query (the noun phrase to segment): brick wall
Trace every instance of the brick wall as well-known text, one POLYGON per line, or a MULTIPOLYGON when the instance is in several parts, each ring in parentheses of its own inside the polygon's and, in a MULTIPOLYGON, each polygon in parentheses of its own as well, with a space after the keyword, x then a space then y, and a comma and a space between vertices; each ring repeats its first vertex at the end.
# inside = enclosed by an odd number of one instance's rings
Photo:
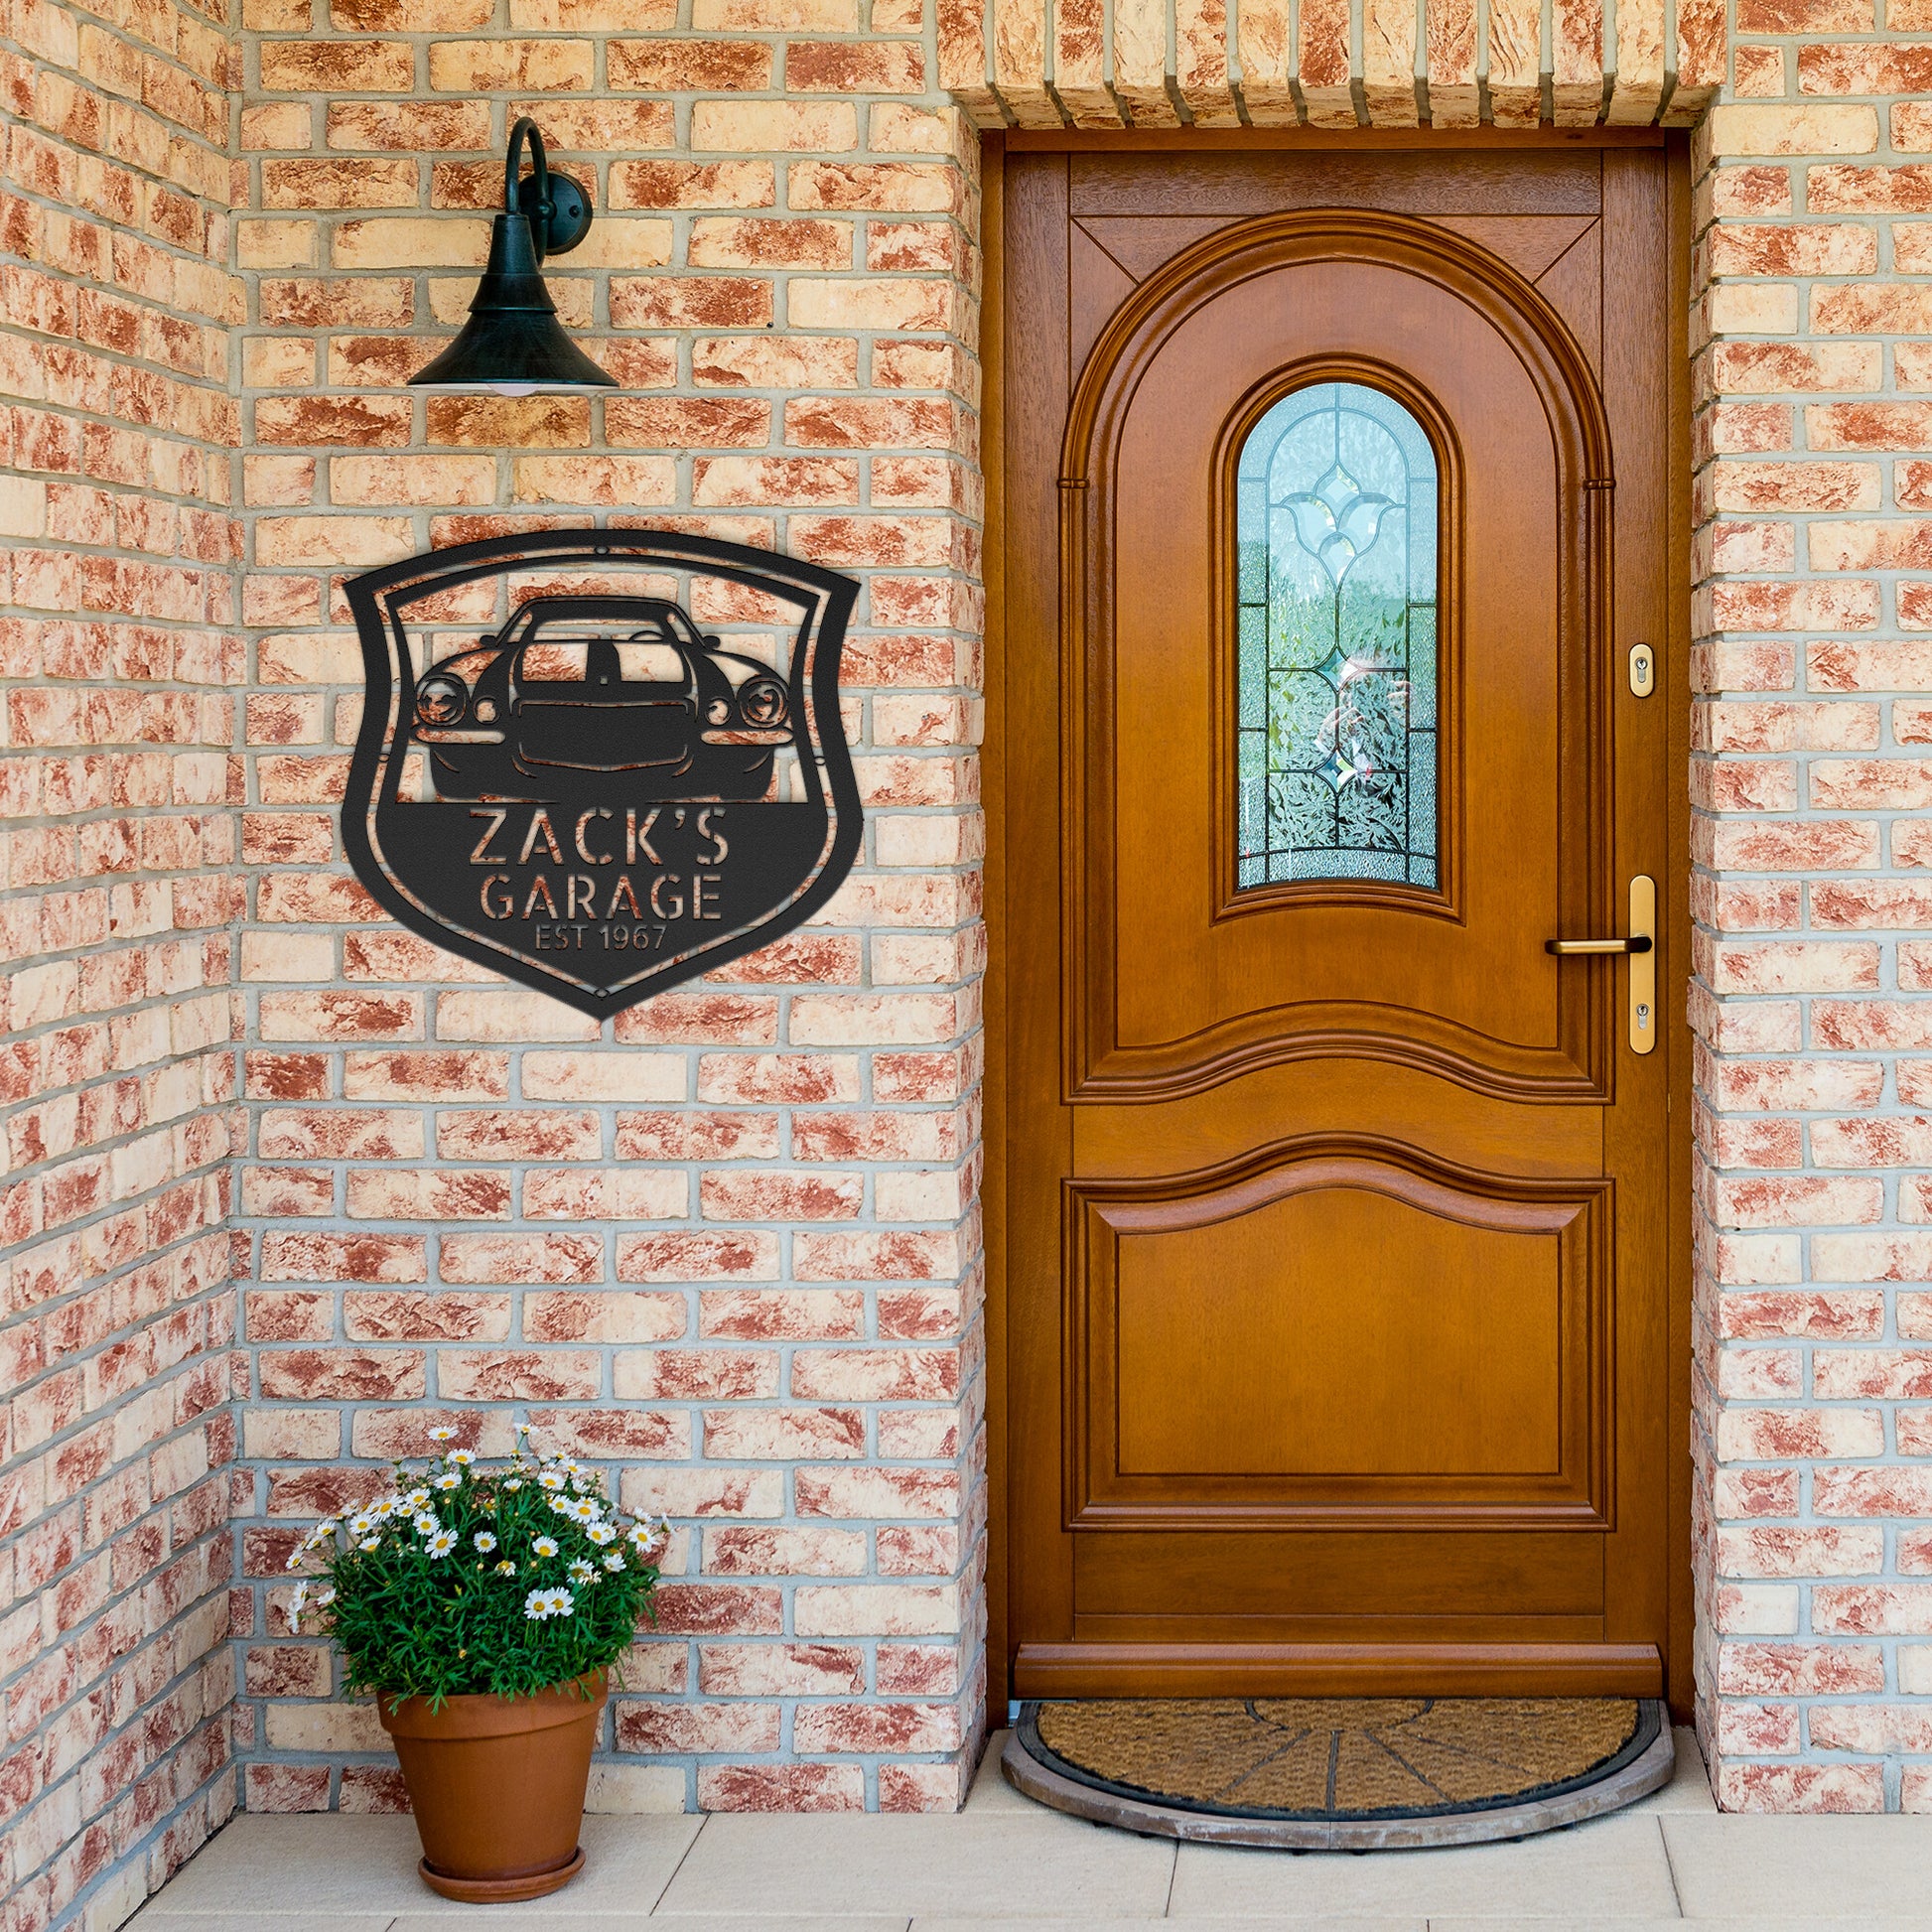
POLYGON ((228 40, 223 20, 169 1, 116 11, 13 0, 0 13, 0 784, 1 1107, 7 1139, 0 1220, 0 1925, 23 1932, 59 1921, 114 1925, 226 1817, 235 1799, 227 1725, 234 1677, 228 1631, 231 1346, 236 1306, 227 1225, 233 1104, 234 748, 245 659, 236 633, 229 329, 241 312, 228 262, 228 40))
POLYGON ((1733 93, 1698 137, 1698 502, 1694 905, 1700 926, 1692 1015, 1699 1041, 1698 1460, 1701 1725, 1719 1756, 1722 1801, 1738 1808, 1932 1811, 1932 107, 1903 95, 1932 90, 1932 14, 1913 0, 1889 0, 1882 28, 1870 0, 1737 0, 1733 93))
MULTIPOLYGON (((839 0, 249 0, 241 18, 7 0, 0 14, 0 494, 7 991, 0 1596, 0 1925, 112 1924, 226 1812, 233 1742, 253 1807, 393 1807, 399 1794, 366 1713, 334 1702, 327 1649, 286 1635, 276 1579, 291 1534, 444 1420, 487 1449, 527 1418, 678 1523, 662 1629, 638 1650, 599 1765, 601 1807, 951 1806, 983 1719, 984 1388, 979 1231, 977 138, 971 121, 1409 120, 1388 8, 1347 66, 1333 8, 1246 8, 1234 33, 1204 4, 1105 16, 839 0), (870 817, 860 869, 825 914, 777 946, 597 1028, 384 925, 344 867, 334 821, 361 681, 336 579, 441 541, 585 519, 661 523, 788 548, 866 580, 846 698, 870 817), (531 111, 600 209, 589 243, 550 276, 566 320, 627 388, 600 400, 420 397, 401 386, 462 317, 516 111, 531 111)), ((1569 9, 1543 33, 1561 71, 1530 75, 1515 11, 1442 4, 1421 23, 1414 118, 1461 121, 1480 66, 1492 118, 1693 119, 1729 74, 1696 145, 1697 802, 1699 1718, 1730 1806, 1932 1810, 1932 13, 1910 1, 1734 0, 1725 67, 1709 7, 1569 9)))
POLYGON ((514 1419, 607 1467, 627 1504, 668 1511, 678 1527, 660 1620, 615 1703, 595 1802, 613 1808, 953 1807, 982 1720, 983 1417, 978 1221, 977 583, 975 136, 932 91, 920 7, 886 0, 695 0, 688 22, 655 0, 510 0, 507 28, 485 0, 251 0, 237 257, 252 274, 242 356, 251 672, 241 852, 251 897, 239 938, 251 1143, 238 1179, 254 1398, 244 1415, 247 1803, 266 1808, 394 1806, 394 1765, 367 1712, 334 1704, 327 1648, 286 1638, 275 1582, 292 1532, 446 1420, 482 1449, 505 1448, 514 1419), (869 821, 860 868, 826 911, 790 938, 601 1027, 383 924, 343 866, 336 817, 362 682, 334 578, 440 543, 597 518, 667 525, 789 550, 865 578, 844 689, 869 821), (636 394, 516 402, 402 389, 466 310, 497 204, 508 119, 527 110, 600 210, 589 240, 548 278, 567 323, 636 394))

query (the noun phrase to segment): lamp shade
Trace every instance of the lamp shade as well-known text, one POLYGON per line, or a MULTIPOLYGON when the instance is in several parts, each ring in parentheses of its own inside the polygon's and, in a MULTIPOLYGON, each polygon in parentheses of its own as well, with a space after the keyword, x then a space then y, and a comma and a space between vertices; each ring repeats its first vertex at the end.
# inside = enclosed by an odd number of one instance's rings
POLYGON ((539 269, 546 253, 573 248, 590 225, 590 209, 576 184, 549 175, 540 134, 526 117, 511 130, 505 187, 505 211, 494 216, 488 257, 464 327, 447 348, 410 380, 410 386, 465 391, 486 390, 512 396, 618 387, 618 381, 574 344, 561 326, 539 269), (518 178, 519 148, 528 137, 536 172, 525 181, 518 178))

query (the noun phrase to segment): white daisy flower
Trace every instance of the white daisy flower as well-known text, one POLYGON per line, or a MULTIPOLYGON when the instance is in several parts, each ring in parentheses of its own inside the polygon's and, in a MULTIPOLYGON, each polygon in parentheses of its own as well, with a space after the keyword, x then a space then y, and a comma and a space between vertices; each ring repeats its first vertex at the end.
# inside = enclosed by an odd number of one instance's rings
POLYGON ((445 1529, 429 1539, 427 1546, 428 1554, 434 1558, 441 1558, 448 1555, 456 1546, 458 1539, 456 1531, 445 1529))
POLYGON ((603 1556, 603 1568, 608 1572, 615 1574, 623 1572, 626 1567, 624 1559, 619 1551, 612 1551, 603 1556))
POLYGON ((554 1468, 545 1468, 538 1477, 539 1484, 547 1490, 555 1492, 564 1489, 567 1483, 567 1478, 554 1468))
POLYGON ((446 1470, 434 1478, 433 1487, 446 1492, 458 1488, 462 1481, 461 1473, 453 1470, 446 1470))
POLYGON ((380 1539, 372 1536, 361 1541, 357 1546, 362 1552, 369 1553, 378 1550, 381 1546, 380 1539))
POLYGON ((285 1563, 285 1572, 294 1573, 300 1567, 307 1545, 305 1544, 292 1551, 285 1563))
POLYGON ((507 1577, 514 1577, 517 1572, 517 1564, 507 1559, 499 1561, 494 1567, 495 1573, 507 1577))
POLYGON ((431 1492, 427 1487, 419 1485, 402 1498, 403 1505, 412 1512, 422 1509, 431 1500, 431 1492))
POLYGON ((614 1526, 606 1522, 600 1521, 591 1524, 587 1530, 587 1537, 595 1544, 601 1546, 609 1544, 616 1540, 619 1533, 614 1526))
POLYGON ((480 1531, 473 1537, 473 1545, 480 1554, 487 1554, 496 1547, 496 1539, 493 1533, 486 1531, 480 1531))
POLYGON ((601 1515, 600 1505, 594 1500, 587 1498, 580 1498, 569 1505, 567 1513, 580 1523, 588 1525, 599 1520, 601 1515))
POLYGON ((328 1608, 336 1599, 337 1593, 333 1586, 322 1588, 313 1600, 318 1608, 328 1608))
POLYGON ((575 1603, 573 1593, 564 1587, 555 1587, 550 1593, 552 1615, 568 1616, 574 1613, 575 1603))
POLYGON ((546 1535, 540 1535, 534 1541, 531 1547, 534 1555, 540 1558, 548 1559, 558 1555, 559 1546, 554 1539, 546 1535))
POLYGON ((445 1459, 450 1463, 465 1468, 476 1461, 476 1453, 472 1450, 466 1449, 449 1451, 445 1459))
POLYGON ((289 1606, 289 1624, 292 1632, 299 1633, 301 1616, 307 1601, 309 1585, 306 1580, 297 1584, 292 1594, 289 1606))
POLYGON ((432 1511, 424 1510, 413 1517, 413 1526, 423 1536, 432 1536, 442 1527, 439 1520, 432 1511))
POLYGON ((544 1620, 553 1614, 550 1604, 550 1592, 541 1588, 529 1591, 524 1601, 524 1614, 527 1620, 544 1620))
POLYGON ((597 1573, 591 1564, 580 1558, 572 1562, 568 1568, 568 1573, 574 1583, 581 1587, 595 1581, 597 1573))
POLYGON ((373 1519, 365 1512, 358 1512, 347 1521, 347 1531, 351 1537, 359 1538, 365 1536, 371 1527, 373 1519))
POLYGON ((524 1486, 522 1478, 513 1477, 506 1480, 502 1486, 506 1491, 513 1492, 520 1490, 524 1486))
POLYGON ((437 1442, 447 1442, 453 1440, 458 1432, 452 1427, 440 1426, 432 1429, 428 1432, 431 1440, 437 1442))

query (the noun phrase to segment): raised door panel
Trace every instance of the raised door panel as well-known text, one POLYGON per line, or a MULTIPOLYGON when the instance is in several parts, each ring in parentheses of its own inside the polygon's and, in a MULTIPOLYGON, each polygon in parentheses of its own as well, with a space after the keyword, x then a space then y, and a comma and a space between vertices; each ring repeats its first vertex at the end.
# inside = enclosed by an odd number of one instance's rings
MULTIPOLYGON (((1291 1057, 1354 1052, 1422 1064, 1479 1090, 1546 1100, 1600 1100, 1607 1080, 1609 976, 1549 959, 1543 940, 1605 918, 1610 827, 1589 803, 1603 772, 1602 639, 1592 589, 1603 551, 1598 484, 1608 457, 1583 361, 1556 314, 1458 236, 1396 218, 1312 216, 1231 225, 1170 262, 1110 324, 1083 378, 1093 421, 1070 432, 1064 544, 1079 592, 1065 766, 1080 788, 1066 822, 1075 1004, 1068 1090, 1079 1101, 1173 1099, 1291 1057), (1429 870, 1405 878, 1246 883, 1247 827, 1237 822, 1244 606, 1239 466, 1253 436, 1298 399, 1330 386, 1386 396, 1429 439, 1440 506, 1431 706, 1429 759, 1429 870), (1195 521, 1204 540, 1176 540, 1195 521)), ((1336 466, 1314 513, 1342 532, 1380 500, 1336 466)))
POLYGON ((1563 1227, 1486 1228, 1367 1187, 1342 1183, 1295 1195, 1216 1226, 1120 1232, 1114 1312, 1119 1474, 1186 1491, 1188 1477, 1475 1478, 1554 1474, 1561 1464, 1563 1227))
POLYGON ((1602 1334, 1609 1185, 1601 1179, 1522 1180, 1441 1168, 1393 1145, 1288 1147, 1233 1174, 1069 1183, 1070 1356, 1076 1378, 1067 1407, 1070 1523, 1087 1528, 1193 1528, 1232 1524, 1603 1527, 1609 1382, 1602 1334))

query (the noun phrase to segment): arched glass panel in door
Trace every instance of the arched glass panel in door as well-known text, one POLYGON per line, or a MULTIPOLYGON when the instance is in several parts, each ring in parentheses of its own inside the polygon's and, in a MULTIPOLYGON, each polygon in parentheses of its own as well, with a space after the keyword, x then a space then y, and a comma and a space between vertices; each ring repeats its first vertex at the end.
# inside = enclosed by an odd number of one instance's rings
POLYGON ((1438 468, 1431 442, 1416 417, 1396 398, 1362 383, 1324 381, 1287 394, 1254 425, 1241 449, 1237 470, 1238 738, 1238 888, 1291 882, 1356 880, 1438 886, 1438 468))

